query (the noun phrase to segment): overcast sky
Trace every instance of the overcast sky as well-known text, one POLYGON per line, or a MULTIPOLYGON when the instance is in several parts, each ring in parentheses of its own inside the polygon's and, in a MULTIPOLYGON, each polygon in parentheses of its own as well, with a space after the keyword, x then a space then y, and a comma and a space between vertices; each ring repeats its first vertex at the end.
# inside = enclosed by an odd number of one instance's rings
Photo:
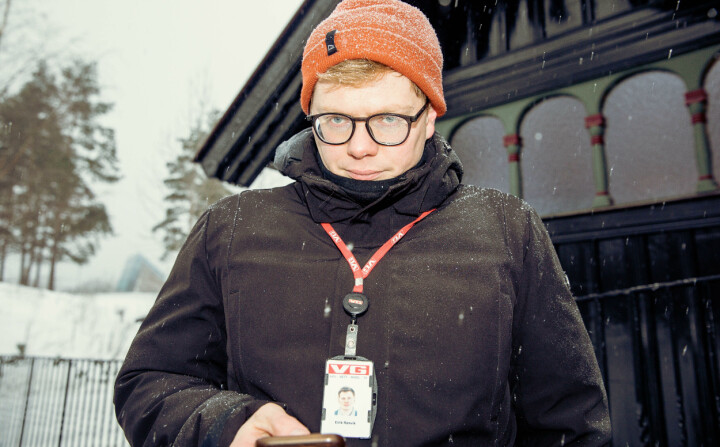
MULTIPOLYGON (((176 140, 187 135, 189 124, 201 108, 226 110, 303 0, 13 0, 9 25, 31 17, 39 41, 44 41, 49 51, 70 55, 75 54, 98 62, 103 101, 115 103, 114 109, 102 122, 115 129, 118 153, 123 181, 110 187, 104 186, 101 198, 109 209, 116 236, 102 240, 101 250, 87 267, 62 266, 60 270, 59 289, 93 279, 116 282, 127 258, 136 253, 143 253, 162 270, 167 270, 171 264, 158 262, 161 253, 160 234, 152 234, 151 229, 164 215, 162 180, 165 174, 165 164, 179 147, 176 140)), ((0 0, 3 9, 6 0, 0 0)))

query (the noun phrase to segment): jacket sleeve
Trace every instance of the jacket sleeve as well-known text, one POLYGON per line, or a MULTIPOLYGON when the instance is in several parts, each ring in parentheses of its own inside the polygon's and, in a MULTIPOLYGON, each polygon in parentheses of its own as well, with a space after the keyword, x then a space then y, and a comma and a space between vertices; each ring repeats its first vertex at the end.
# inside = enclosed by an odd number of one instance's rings
POLYGON ((513 366, 510 379, 518 423, 518 445, 535 446, 601 446, 610 443, 611 433, 607 399, 601 375, 591 342, 570 289, 567 277, 562 269, 548 234, 540 218, 526 204, 520 209, 525 218, 516 219, 525 223, 524 236, 515 238, 515 253, 522 253, 522 267, 516 278, 517 298, 513 323, 513 366))
POLYGON ((256 400, 250 396, 227 390, 227 364, 225 323, 221 290, 221 273, 210 267, 206 242, 212 213, 209 209, 196 223, 179 254, 174 266, 154 305, 143 322, 131 346, 116 381, 114 399, 117 418, 132 446, 197 445, 209 446, 228 445, 243 422, 256 410, 267 402, 256 400))

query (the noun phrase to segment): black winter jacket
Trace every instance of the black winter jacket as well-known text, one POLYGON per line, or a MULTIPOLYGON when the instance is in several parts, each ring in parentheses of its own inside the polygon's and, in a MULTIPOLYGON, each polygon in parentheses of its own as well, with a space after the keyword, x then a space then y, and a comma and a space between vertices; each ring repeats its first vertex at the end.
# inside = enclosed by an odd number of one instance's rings
POLYGON ((394 233, 427 209, 438 209, 416 225, 381 260, 364 283, 371 309, 359 319, 358 354, 375 362, 378 385, 378 412, 371 440, 348 439, 349 446, 416 446, 605 445, 610 435, 607 400, 591 344, 545 228, 535 212, 521 200, 499 192, 460 184, 462 169, 454 151, 437 135, 426 144, 426 163, 408 171, 379 198, 370 201, 325 179, 317 162, 311 133, 304 131, 279 148, 276 164, 296 182, 281 188, 249 191, 221 200, 204 213, 189 236, 168 279, 133 342, 116 383, 115 402, 118 419, 132 445, 227 446, 240 426, 256 409, 268 402, 279 402, 313 432, 320 430, 325 359, 343 354, 348 317, 340 302, 354 282, 348 263, 319 224, 330 221, 362 265, 394 233))

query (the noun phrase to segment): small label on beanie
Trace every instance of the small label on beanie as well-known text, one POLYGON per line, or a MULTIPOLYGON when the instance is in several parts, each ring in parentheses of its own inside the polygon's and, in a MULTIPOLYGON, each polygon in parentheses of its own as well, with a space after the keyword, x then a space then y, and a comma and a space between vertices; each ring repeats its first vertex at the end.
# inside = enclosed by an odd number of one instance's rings
POLYGON ((325 38, 327 49, 327 55, 329 56, 337 52, 338 51, 335 45, 334 39, 335 33, 336 35, 337 30, 332 30, 326 34, 326 38, 325 38))

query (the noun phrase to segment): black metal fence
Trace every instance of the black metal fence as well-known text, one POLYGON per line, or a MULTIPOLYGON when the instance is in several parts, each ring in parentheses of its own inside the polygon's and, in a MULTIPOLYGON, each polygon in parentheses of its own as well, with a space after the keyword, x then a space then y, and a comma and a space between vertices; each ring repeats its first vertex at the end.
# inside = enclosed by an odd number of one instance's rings
POLYGON ((679 280, 584 296, 578 299, 585 322, 594 344, 609 396, 615 446, 720 446, 720 380, 718 360, 718 342, 720 335, 717 319, 720 315, 720 274, 704 277, 679 280))
POLYGON ((581 310, 603 373, 609 396, 615 447, 634 446, 670 446, 707 447, 720 445, 720 273, 720 192, 691 198, 547 219, 546 223, 581 310))
POLYGON ((118 360, 57 359, 33 357, 12 357, 0 356, 0 447, 63 447, 99 447, 128 446, 127 442, 115 419, 112 401, 114 381, 121 364, 118 360))

